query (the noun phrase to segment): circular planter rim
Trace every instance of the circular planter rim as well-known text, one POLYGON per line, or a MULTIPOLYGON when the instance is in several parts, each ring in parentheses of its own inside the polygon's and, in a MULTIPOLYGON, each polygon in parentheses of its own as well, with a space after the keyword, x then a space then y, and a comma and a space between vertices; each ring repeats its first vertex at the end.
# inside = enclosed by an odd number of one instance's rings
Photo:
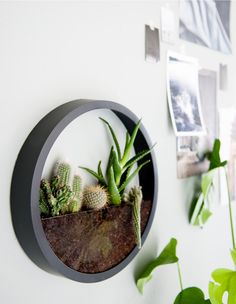
MULTIPOLYGON (((128 131, 133 129, 139 118, 126 107, 117 103, 109 101, 79 99, 63 104, 50 112, 38 123, 27 138, 17 158, 13 174, 11 189, 11 207, 14 230, 21 245, 29 257, 40 267, 50 272, 61 274, 71 279, 81 282, 96 282, 104 280, 114 275, 123 269, 136 255, 139 251, 137 246, 117 265, 106 271, 92 274, 79 272, 67 266, 56 256, 47 240, 42 226, 40 214, 38 206, 38 191, 43 170, 47 157, 54 143, 63 130, 75 119, 85 113, 97 109, 107 109, 112 111, 123 123, 128 131)), ((157 175, 155 155, 153 149, 150 154, 151 158, 149 169, 152 179, 150 182, 152 194, 152 206, 148 221, 142 236, 142 242, 143 244, 150 230, 156 208, 157 198, 157 175)), ((142 151, 144 145, 150 149, 152 145, 148 135, 144 127, 141 123, 134 147, 140 146, 142 151), (141 138, 138 146, 137 144, 138 138, 141 138)), ((142 169, 138 175, 142 178, 142 169)), ((141 184, 144 191, 146 187, 141 184)))

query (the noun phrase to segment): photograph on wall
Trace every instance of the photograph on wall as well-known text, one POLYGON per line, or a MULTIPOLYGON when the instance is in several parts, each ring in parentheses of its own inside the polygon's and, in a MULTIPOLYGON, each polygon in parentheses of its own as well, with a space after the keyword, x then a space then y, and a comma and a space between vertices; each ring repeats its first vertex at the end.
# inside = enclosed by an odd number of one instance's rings
POLYGON ((180 11, 179 34, 181 39, 216 50, 223 53, 228 54, 232 53, 230 37, 230 12, 231 0, 225 0, 223 1, 219 0, 180 0, 180 11))
POLYGON ((198 73, 198 64, 196 59, 169 52, 167 56, 167 94, 170 114, 174 131, 175 131, 176 136, 192 136, 205 134, 205 127, 203 119, 199 92, 198 73))
POLYGON ((227 166, 228 179, 229 187, 231 198, 231 200, 236 201, 236 108, 222 108, 220 112, 220 128, 221 150, 221 158, 228 161, 227 166))
POLYGON ((202 107, 202 111, 206 129, 206 136, 191 136, 177 137, 176 143, 177 149, 177 178, 184 178, 192 176, 201 174, 207 171, 209 166, 209 161, 204 157, 206 152, 211 151, 214 141, 214 139, 218 137, 219 131, 219 123, 217 101, 217 73, 214 71, 203 69, 199 71, 199 86, 200 96, 202 107))
POLYGON ((158 62, 160 59, 160 51, 159 36, 159 32, 158 28, 153 27, 152 29, 149 25, 145 25, 145 60, 149 62, 158 62))

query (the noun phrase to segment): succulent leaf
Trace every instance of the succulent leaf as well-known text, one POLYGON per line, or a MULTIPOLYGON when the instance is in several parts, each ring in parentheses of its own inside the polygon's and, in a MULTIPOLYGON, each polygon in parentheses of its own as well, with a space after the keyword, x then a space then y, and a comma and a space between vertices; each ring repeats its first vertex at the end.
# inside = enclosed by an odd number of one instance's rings
POLYGON ((141 118, 136 125, 133 131, 129 141, 127 145, 122 158, 120 162, 122 167, 124 167, 128 160, 134 143, 135 139, 141 123, 141 118))
POLYGON ((121 159, 121 152, 119 144, 115 133, 113 129, 109 123, 103 118, 99 117, 100 119, 101 120, 107 125, 112 136, 114 143, 116 147, 117 152, 119 160, 121 159))
POLYGON ((116 205, 120 205, 121 203, 121 197, 118 189, 116 185, 114 174, 113 166, 111 165, 108 170, 108 190, 110 198, 110 203, 116 205))
POLYGON ((146 161, 140 165, 138 166, 140 167, 136 168, 136 170, 129 176, 127 178, 124 182, 119 189, 119 192, 123 191, 134 177, 135 177, 142 168, 144 166, 151 161, 149 160, 146 161))

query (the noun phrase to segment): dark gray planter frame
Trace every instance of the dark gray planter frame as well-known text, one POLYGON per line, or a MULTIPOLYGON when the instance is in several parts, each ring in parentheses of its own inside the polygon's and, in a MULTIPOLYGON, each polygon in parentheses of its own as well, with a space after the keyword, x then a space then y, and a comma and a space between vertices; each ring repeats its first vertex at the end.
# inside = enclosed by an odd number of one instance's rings
MULTIPOLYGON (((129 264, 139 251, 136 246, 124 260, 114 267, 106 271, 100 273, 90 274, 82 273, 74 270, 65 265, 55 254, 51 248, 45 236, 41 221, 38 203, 40 182, 44 165, 50 150, 57 138, 67 125, 82 114, 97 109, 108 109, 115 113, 123 123, 130 133, 139 119, 129 109, 115 102, 95 100, 86 100, 77 100, 66 103, 56 108, 44 117, 35 127, 29 135, 21 149, 17 158, 13 174, 11 188, 11 210, 14 229, 19 242, 22 247, 31 260, 41 268, 51 273, 60 274, 65 276, 73 280, 86 283, 102 281, 116 274, 129 264)), ((153 219, 156 208, 157 200, 157 189, 158 185, 157 174, 157 167, 153 149, 150 154, 151 162, 140 171, 139 176, 140 183, 142 187, 144 199, 149 199, 153 202, 148 222, 142 236, 142 242, 143 244, 149 232, 153 219)), ((152 146, 148 135, 142 123, 135 142, 135 149, 136 153, 144 149, 148 149, 152 146)))

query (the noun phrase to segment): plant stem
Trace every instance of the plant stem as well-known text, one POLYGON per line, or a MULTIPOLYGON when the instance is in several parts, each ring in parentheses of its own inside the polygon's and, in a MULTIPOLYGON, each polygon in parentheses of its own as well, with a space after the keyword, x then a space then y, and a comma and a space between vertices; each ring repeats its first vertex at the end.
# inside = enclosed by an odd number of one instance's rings
POLYGON ((229 209, 230 221, 231 232, 232 240, 233 249, 236 249, 235 238, 234 232, 234 228, 232 212, 232 208, 231 197, 229 188, 229 184, 226 168, 224 168, 225 170, 226 181, 227 185, 228 197, 229 202, 228 200, 229 209))
POLYGON ((177 266, 178 272, 179 280, 181 291, 183 290, 183 286, 181 273, 179 261, 177 262, 177 266))

